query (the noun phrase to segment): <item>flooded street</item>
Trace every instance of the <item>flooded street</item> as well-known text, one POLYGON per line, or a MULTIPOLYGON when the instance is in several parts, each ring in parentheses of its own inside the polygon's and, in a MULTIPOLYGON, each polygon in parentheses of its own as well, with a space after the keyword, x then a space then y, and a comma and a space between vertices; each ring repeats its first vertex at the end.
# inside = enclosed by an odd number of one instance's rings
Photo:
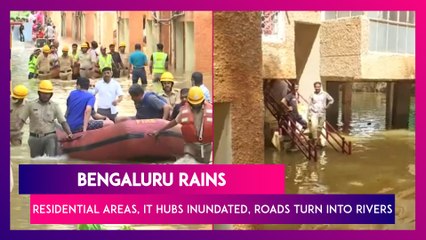
MULTIPOLYGON (((11 161, 13 165, 14 188, 11 194, 11 229, 17 230, 38 229, 75 229, 76 225, 29 225, 29 195, 18 195, 18 164, 91 164, 91 162, 87 162, 74 159, 68 159, 64 156, 54 158, 42 157, 31 159, 27 142, 29 133, 28 128, 28 124, 26 124, 23 129, 24 134, 23 139, 23 145, 18 147, 11 147, 11 161)), ((12 87, 18 84, 23 84, 29 88, 30 92, 28 97, 29 101, 38 98, 37 91, 37 84, 36 80, 27 80, 28 70, 28 60, 31 53, 34 49, 33 44, 14 41, 12 48, 12 87)), ((66 107, 66 100, 70 92, 75 89, 75 81, 69 81, 53 80, 54 88, 54 92, 52 100, 60 105, 64 114, 66 107)), ((132 83, 128 78, 122 78, 118 80, 123 88, 124 95, 124 99, 118 106, 119 116, 134 116, 136 112, 133 102, 128 93, 128 89, 132 83)), ((211 230, 211 225, 130 225, 135 229, 160 229, 164 230, 173 229, 200 229, 211 230)), ((184 75, 176 75, 176 80, 174 88, 179 89, 185 87, 191 87, 190 74, 184 75)), ((204 82, 211 92, 212 87, 211 80, 211 76, 204 75, 204 82)), ((107 229, 119 229, 122 225, 103 225, 107 229)), ((148 90, 153 89, 152 84, 148 84, 148 90)), ((149 78, 148 82, 151 82, 149 78)))
POLYGON ((352 155, 348 156, 337 152, 330 148, 319 150, 319 160, 315 162, 307 162, 300 153, 277 152, 273 149, 267 149, 265 158, 267 163, 286 164, 286 177, 285 181, 286 193, 293 194, 396 194, 396 225, 264 225, 263 229, 415 229, 415 142, 414 121, 414 99, 412 99, 410 118, 410 130, 395 130, 385 131, 385 93, 353 93, 352 129, 349 137, 353 144, 352 155))

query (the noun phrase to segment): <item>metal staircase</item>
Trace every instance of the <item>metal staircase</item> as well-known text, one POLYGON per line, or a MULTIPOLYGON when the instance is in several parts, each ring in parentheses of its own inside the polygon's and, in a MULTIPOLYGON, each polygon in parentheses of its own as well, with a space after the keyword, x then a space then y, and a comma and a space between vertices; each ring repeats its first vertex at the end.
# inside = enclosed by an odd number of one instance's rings
MULTIPOLYGON (((266 107, 271 113, 278 122, 278 125, 281 131, 290 137, 294 143, 294 144, 307 159, 317 161, 317 151, 316 147, 304 133, 300 131, 295 121, 290 114, 286 111, 285 107, 281 102, 277 102, 273 97, 268 90, 264 90, 264 102, 266 107)), ((330 123, 326 122, 325 133, 321 131, 321 134, 332 148, 337 151, 346 154, 350 155, 352 151, 352 143, 346 140, 336 129, 332 127, 330 123)), ((307 103, 306 99, 299 95, 303 100, 307 103)))

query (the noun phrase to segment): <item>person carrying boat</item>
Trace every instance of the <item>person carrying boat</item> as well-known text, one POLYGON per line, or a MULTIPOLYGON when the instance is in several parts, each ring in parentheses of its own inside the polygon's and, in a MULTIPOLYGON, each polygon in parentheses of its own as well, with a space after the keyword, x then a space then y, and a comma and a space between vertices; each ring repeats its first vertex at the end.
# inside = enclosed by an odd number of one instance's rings
POLYGON ((104 127, 103 126, 103 120, 91 120, 92 110, 94 109, 95 99, 94 95, 88 92, 90 80, 86 78, 79 78, 76 83, 77 89, 72 91, 69 96, 67 100, 67 110, 65 116, 68 123, 72 132, 72 133, 81 132, 85 132, 88 130, 92 130, 104 127))
POLYGON ((184 157, 178 160, 186 162, 189 160, 194 160, 200 163, 210 163, 213 137, 213 113, 212 104, 206 101, 204 95, 203 90, 199 87, 191 87, 188 94, 187 103, 181 108, 177 117, 161 129, 149 134, 155 136, 161 135, 163 131, 176 126, 179 122, 182 126, 181 130, 185 142, 184 153, 185 153, 184 157))
POLYGON ((172 108, 163 97, 160 96, 153 92, 145 92, 142 86, 138 84, 133 84, 129 89, 129 93, 131 97, 135 104, 135 107, 137 112, 135 117, 118 117, 117 122, 122 121, 134 119, 161 119, 168 120, 172 110, 172 108))
POLYGON ((30 56, 28 65, 29 69, 28 79, 38 78, 37 69, 37 59, 41 52, 41 50, 39 49, 35 49, 33 53, 30 56))
POLYGON ((97 111, 98 113, 107 117, 115 122, 115 119, 118 113, 117 109, 117 105, 123 100, 123 93, 122 89, 120 85, 116 80, 112 79, 112 69, 109 67, 105 67, 103 70, 103 80, 96 82, 94 94, 98 94, 98 101, 97 105, 98 105, 97 111))
POLYGON ((28 90, 24 85, 20 84, 21 85, 18 85, 13 88, 12 95, 10 101, 10 143, 14 146, 18 146, 22 144, 22 125, 18 126, 17 124, 20 120, 19 119, 19 115, 22 111, 24 109, 25 103, 26 105, 25 99, 28 94, 28 90))
POLYGON ((41 80, 46 80, 50 78, 51 68, 53 65, 53 58, 48 54, 50 54, 50 50, 49 46, 45 45, 42 49, 42 54, 37 57, 37 64, 36 66, 38 70, 38 78, 41 80))
POLYGON ((174 76, 169 72, 164 72, 161 76, 160 81, 162 86, 163 92, 160 96, 161 96, 166 99, 168 104, 172 107, 172 112, 174 107, 179 101, 180 100, 178 96, 179 95, 177 90, 173 89, 174 83, 174 76))
POLYGON ((57 155, 57 140, 55 119, 61 124, 67 135, 67 139, 72 139, 72 134, 69 126, 58 104, 50 100, 53 95, 53 85, 51 81, 47 80, 43 80, 39 82, 38 93, 39 97, 36 101, 26 104, 19 116, 20 120, 17 127, 22 127, 28 118, 30 119, 29 126, 29 130, 30 132, 28 142, 30 149, 30 154, 32 158, 46 154, 48 156, 53 156, 57 155))
POLYGON ((57 60, 59 61, 60 73, 59 72, 60 79, 65 80, 71 80, 72 78, 72 71, 73 61, 72 57, 68 55, 69 48, 67 47, 69 46, 64 46, 62 49, 63 55, 57 60))

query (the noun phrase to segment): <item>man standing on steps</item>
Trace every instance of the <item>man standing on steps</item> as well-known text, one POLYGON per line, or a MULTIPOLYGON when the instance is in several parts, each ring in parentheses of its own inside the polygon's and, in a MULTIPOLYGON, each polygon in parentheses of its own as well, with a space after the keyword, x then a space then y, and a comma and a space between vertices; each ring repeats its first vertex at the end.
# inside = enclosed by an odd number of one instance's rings
POLYGON ((302 117, 299 113, 298 108, 298 86, 299 85, 295 84, 292 89, 292 91, 283 98, 281 102, 285 105, 289 112, 291 118, 302 126, 302 130, 300 131, 304 132, 307 128, 307 123, 302 117))
POLYGON ((310 126, 310 130, 312 135, 312 139, 313 143, 317 145, 320 144, 319 139, 326 120, 326 110, 330 105, 334 103, 334 99, 326 92, 321 89, 322 85, 321 82, 315 82, 314 85, 315 92, 309 97, 308 102, 309 106, 308 119, 310 126))

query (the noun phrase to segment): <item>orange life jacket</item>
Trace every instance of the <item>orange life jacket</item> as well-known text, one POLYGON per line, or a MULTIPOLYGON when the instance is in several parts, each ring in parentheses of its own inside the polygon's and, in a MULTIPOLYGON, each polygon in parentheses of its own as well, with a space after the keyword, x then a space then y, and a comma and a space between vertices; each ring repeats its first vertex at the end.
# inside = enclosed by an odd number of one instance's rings
POLYGON ((194 122, 194 115, 189 104, 187 102, 181 109, 181 125, 182 125, 181 129, 184 140, 188 143, 211 143, 213 140, 213 109, 211 104, 205 101, 203 107, 203 118, 202 127, 199 134, 196 129, 194 122))

